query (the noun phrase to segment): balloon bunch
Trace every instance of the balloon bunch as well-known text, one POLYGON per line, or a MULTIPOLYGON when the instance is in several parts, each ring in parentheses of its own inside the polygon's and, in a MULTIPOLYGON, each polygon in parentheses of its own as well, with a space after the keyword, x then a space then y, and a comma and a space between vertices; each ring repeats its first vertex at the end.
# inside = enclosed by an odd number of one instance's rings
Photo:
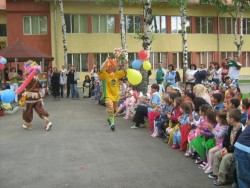
POLYGON ((0 70, 3 70, 5 66, 4 66, 7 62, 7 61, 4 57, 0 56, 0 70))
POLYGON ((151 70, 151 64, 148 60, 149 56, 147 51, 146 50, 142 50, 138 52, 138 54, 139 60, 134 60, 136 61, 132 62, 132 68, 135 69, 140 69, 142 65, 143 67, 143 69, 147 71, 151 70))
POLYGON ((138 52, 138 55, 139 59, 133 61, 132 64, 132 69, 128 69, 127 72, 127 74, 128 80, 131 84, 136 85, 140 84, 142 80, 142 76, 140 72, 138 71, 143 65, 143 69, 147 71, 151 70, 151 65, 149 61, 148 62, 149 55, 147 51, 146 50, 142 50, 138 52))
POLYGON ((41 68, 42 67, 38 65, 35 61, 30 60, 26 62, 24 66, 24 67, 26 74, 30 74, 30 73, 34 71, 32 70, 36 70, 36 73, 39 74, 42 72, 41 68))
POLYGON ((114 54, 115 58, 119 58, 119 60, 125 60, 126 56, 126 52, 121 48, 115 48, 114 50, 114 54))

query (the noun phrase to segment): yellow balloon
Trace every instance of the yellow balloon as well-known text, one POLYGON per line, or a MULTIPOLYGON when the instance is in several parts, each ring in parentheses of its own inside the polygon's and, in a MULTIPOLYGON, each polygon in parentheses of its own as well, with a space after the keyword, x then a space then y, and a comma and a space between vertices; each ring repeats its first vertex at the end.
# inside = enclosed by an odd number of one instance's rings
POLYGON ((144 60, 143 65, 144 70, 149 71, 147 70, 151 70, 151 63, 149 61, 145 61, 144 60))
POLYGON ((128 69, 127 72, 127 76, 129 83, 133 84, 131 85, 136 85, 140 84, 142 80, 142 76, 140 72, 136 70, 132 69, 128 69))

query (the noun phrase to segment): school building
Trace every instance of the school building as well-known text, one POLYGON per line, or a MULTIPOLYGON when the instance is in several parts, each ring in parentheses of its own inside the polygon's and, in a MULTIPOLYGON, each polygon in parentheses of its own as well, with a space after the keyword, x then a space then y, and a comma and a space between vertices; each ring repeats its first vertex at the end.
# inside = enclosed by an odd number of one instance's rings
MULTIPOLYGON (((64 0, 64 13, 66 24, 67 39, 68 64, 72 64, 76 66, 82 77, 90 72, 94 65, 100 66, 107 56, 113 54, 114 48, 121 47, 119 8, 118 4, 99 3, 89 0, 74 1, 64 0)), ((36 2, 33 0, 6 0, 6 5, 0 5, 0 46, 3 48, 14 43, 18 40, 23 43, 53 56, 54 58, 53 62, 45 62, 45 71, 50 66, 56 66, 60 68, 64 63, 63 52, 62 22, 61 18, 59 1, 55 3, 54 0, 47 0, 36 2)), ((217 7, 205 6, 200 6, 196 4, 190 4, 187 9, 188 20, 187 24, 188 50, 189 63, 193 63, 198 64, 203 63, 207 65, 212 61, 220 61, 226 57, 231 57, 235 56, 237 50, 234 44, 234 20, 230 15, 218 13, 217 7)), ((178 7, 170 7, 161 3, 152 3, 152 8, 154 17, 153 24, 153 39, 150 60, 153 70, 157 69, 157 64, 160 60, 166 69, 168 64, 174 64, 178 69, 182 69, 182 49, 181 20, 178 7)), ((126 43, 130 62, 138 58, 137 54, 142 48, 142 41, 137 39, 137 33, 143 32, 143 6, 141 2, 136 4, 125 4, 124 9, 126 33, 126 43)), ((241 74, 241 78, 247 78, 250 70, 250 11, 244 11, 243 35, 244 43, 240 60, 242 64, 241 74)))

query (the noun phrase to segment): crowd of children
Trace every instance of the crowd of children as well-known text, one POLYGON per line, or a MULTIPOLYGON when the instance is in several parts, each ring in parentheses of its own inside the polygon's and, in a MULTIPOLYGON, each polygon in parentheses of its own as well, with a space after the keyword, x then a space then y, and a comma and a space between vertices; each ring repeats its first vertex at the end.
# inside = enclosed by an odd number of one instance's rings
MULTIPOLYGON (((150 93, 144 95, 140 93, 124 79, 120 81, 120 100, 118 103, 119 107, 115 115, 117 116, 124 114, 124 119, 133 121, 135 124, 130 128, 135 129, 145 127, 146 121, 150 130, 150 134, 153 138, 157 137, 162 139, 167 143, 171 149, 177 149, 182 152, 185 157, 195 159, 195 164, 207 174, 209 178, 214 179, 213 184, 217 186, 235 182, 235 172, 236 164, 233 156, 234 148, 234 144, 241 133, 249 123, 250 99, 243 99, 243 96, 239 89, 238 84, 231 80, 229 76, 225 76, 224 83, 220 83, 217 79, 203 81, 201 84, 189 84, 177 86, 170 83, 161 88, 158 84, 152 84, 150 93)), ((93 88, 99 87, 99 83, 93 88)), ((94 99, 100 99, 99 95, 94 99)), ((92 91, 96 91, 94 88, 92 91)))

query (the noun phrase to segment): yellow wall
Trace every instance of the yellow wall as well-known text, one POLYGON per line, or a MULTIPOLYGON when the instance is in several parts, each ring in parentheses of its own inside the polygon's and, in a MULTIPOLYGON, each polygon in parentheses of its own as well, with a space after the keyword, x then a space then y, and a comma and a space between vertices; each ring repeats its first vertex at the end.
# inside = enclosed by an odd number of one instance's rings
MULTIPOLYGON (((102 53, 113 52, 113 49, 120 46, 120 33, 110 34, 90 34, 67 34, 67 39, 68 53, 102 53)), ((201 34, 188 34, 188 51, 192 52, 213 51, 219 51, 223 52, 236 51, 236 48, 233 42, 234 40, 233 35, 201 34), (219 45, 218 42, 218 36, 219 38, 219 45)), ((97 5, 99 4, 77 2, 64 2, 64 13, 95 14, 119 14, 118 6, 112 5, 106 6, 106 4, 97 5)), ((54 1, 51 5, 51 17, 52 39, 52 54, 55 58, 53 64, 56 65, 56 61, 60 68, 63 63, 63 48, 62 43, 61 20, 59 4, 57 2, 57 8, 56 23, 57 31, 54 30, 54 1), (55 38, 55 32, 56 32, 57 38, 55 38), (57 50, 57 56, 55 55, 57 50)), ((154 34, 154 39, 152 45, 152 52, 182 52, 182 40, 180 34, 154 34)), ((213 7, 203 7, 193 6, 188 8, 187 14, 190 16, 210 16, 217 17, 217 9, 213 7)), ((158 15, 179 15, 179 11, 177 8, 173 8, 157 5, 153 5, 153 14, 158 15)), ((137 52, 143 48, 141 46, 142 42, 134 39, 135 34, 127 34, 127 42, 128 52, 137 52)), ((142 4, 124 7, 124 14, 142 14, 142 6, 142 4)), ((250 35, 244 35, 244 43, 242 51, 250 51, 250 35)), ((241 74, 248 75, 250 68, 242 68, 241 74)), ((250 17, 250 11, 245 12, 245 17, 250 17)), ((220 17, 231 17, 225 14, 220 17)), ((82 77, 88 73, 82 73, 82 77)))

